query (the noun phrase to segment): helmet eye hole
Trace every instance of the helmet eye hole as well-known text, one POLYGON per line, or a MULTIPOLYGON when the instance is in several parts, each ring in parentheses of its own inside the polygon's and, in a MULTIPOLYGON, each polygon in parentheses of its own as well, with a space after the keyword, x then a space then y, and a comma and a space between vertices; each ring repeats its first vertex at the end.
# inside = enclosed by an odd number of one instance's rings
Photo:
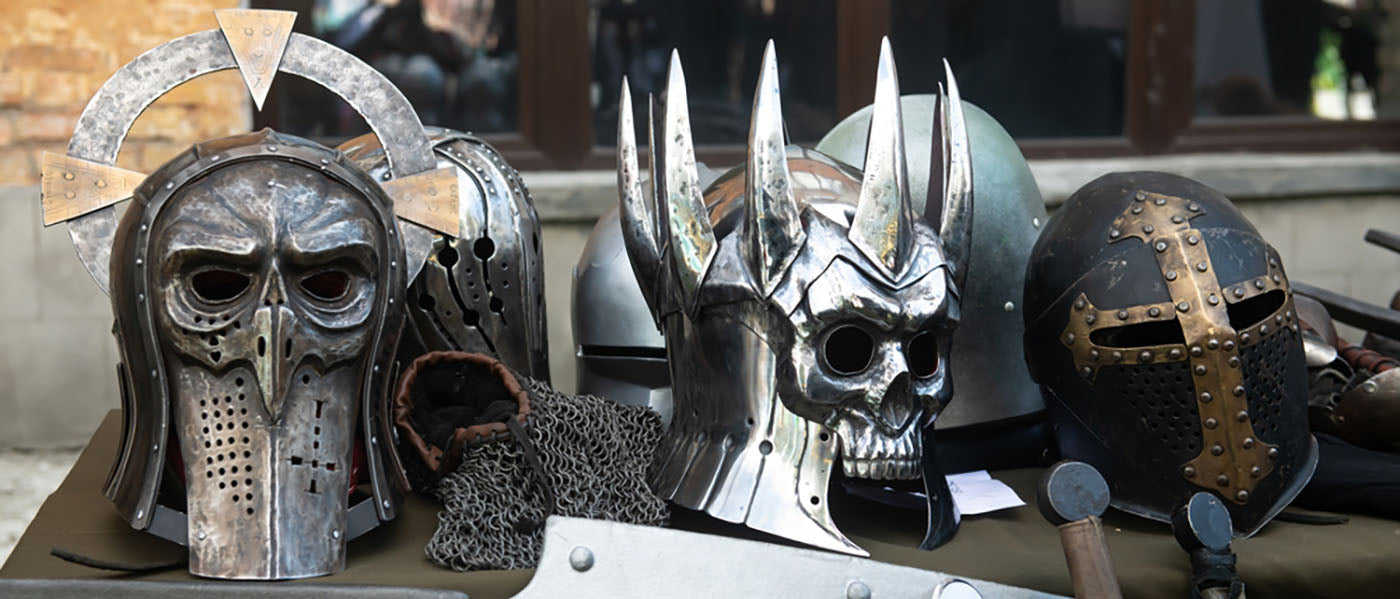
POLYGON ((1144 322, 1092 331, 1090 335, 1091 342, 1106 347, 1134 348, 1158 345, 1185 344, 1180 322, 1174 318, 1168 320, 1144 322))
POLYGON ((303 291, 317 300, 328 302, 339 300, 345 296, 349 287, 349 275, 343 270, 327 270, 306 277, 301 280, 300 286, 303 291))
POLYGON ((242 273, 223 269, 209 269, 194 274, 191 278, 191 287, 197 296, 202 300, 209 303, 222 303, 233 299, 237 297, 250 286, 251 281, 250 277, 242 273))
POLYGON ((1285 294, 1283 290, 1272 290, 1227 306, 1227 312, 1231 327, 1238 331, 1242 331, 1260 323, 1282 307, 1285 300, 1285 294))
POLYGON ((936 336, 930 331, 924 331, 915 335, 907 344, 905 352, 910 371, 915 377, 924 378, 931 376, 937 372, 939 365, 938 345, 936 336))
POLYGON ((874 340, 865 330, 853 325, 842 325, 828 333, 822 346, 822 360, 829 369, 840 375, 855 375, 865 370, 874 358, 874 340))

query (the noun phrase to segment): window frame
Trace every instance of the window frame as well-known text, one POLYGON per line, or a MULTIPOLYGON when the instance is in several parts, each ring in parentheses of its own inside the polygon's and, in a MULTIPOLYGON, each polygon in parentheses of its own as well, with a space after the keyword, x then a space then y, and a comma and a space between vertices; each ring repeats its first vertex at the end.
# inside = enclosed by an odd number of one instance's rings
MULTIPOLYGON (((1124 129, 1119 137, 1047 138, 1016 140, 1022 151, 1029 159, 1074 158, 1239 151, 1276 152, 1400 151, 1400 118, 1365 121, 1333 121, 1292 117, 1200 118, 1194 117, 1195 0, 1133 0, 1130 9, 1125 78, 1124 129)), ((614 148, 593 144, 590 0, 516 0, 519 48, 518 97, 519 132, 483 135, 521 170, 613 169, 616 161, 614 148)), ((890 14, 888 1, 836 0, 836 108, 844 116, 866 105, 874 83, 880 38, 887 33, 890 14)), ((737 164, 745 159, 743 144, 697 146, 697 159, 715 165, 737 164)), ((311 0, 254 0, 249 4, 299 8, 310 9, 311 0)), ((272 123, 278 109, 271 97, 262 114, 254 113, 255 124, 272 123)))

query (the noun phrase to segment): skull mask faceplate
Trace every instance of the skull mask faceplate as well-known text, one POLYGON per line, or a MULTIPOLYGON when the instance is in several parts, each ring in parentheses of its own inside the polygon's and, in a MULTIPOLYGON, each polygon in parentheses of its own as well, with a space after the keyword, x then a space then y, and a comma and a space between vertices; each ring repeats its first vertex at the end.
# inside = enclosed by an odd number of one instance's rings
POLYGON ((191 573, 222 578, 293 578, 330 573, 343 568, 344 543, 352 534, 347 515, 353 483, 352 458, 360 427, 384 379, 376 366, 396 339, 402 320, 389 317, 389 306, 402 299, 402 256, 389 201, 372 181, 324 147, 266 132, 202 144, 153 175, 137 192, 138 208, 126 213, 116 244, 113 289, 119 310, 131 303, 135 318, 118 318, 119 337, 128 364, 148 363, 161 386, 151 391, 167 398, 186 492, 191 573), (153 361, 133 360, 150 350, 153 361))
POLYGON ((815 152, 785 146, 778 99, 776 62, 770 45, 756 94, 747 165, 731 171, 700 192, 691 145, 684 86, 678 59, 673 56, 665 106, 652 118, 654 207, 642 193, 637 170, 630 99, 624 82, 619 141, 623 236, 644 295, 665 333, 674 388, 674 412, 653 479, 659 493, 679 504, 767 532, 838 551, 864 554, 835 528, 826 507, 830 469, 839 452, 846 475, 859 478, 916 479, 921 476, 922 431, 951 396, 946 368, 949 338, 958 320, 957 285, 968 236, 969 197, 965 131, 958 111, 945 114, 944 153, 955 166, 942 172, 951 192, 941 191, 943 237, 916 217, 909 197, 893 63, 887 45, 882 52, 876 105, 890 107, 873 126, 866 170, 862 173, 815 152))

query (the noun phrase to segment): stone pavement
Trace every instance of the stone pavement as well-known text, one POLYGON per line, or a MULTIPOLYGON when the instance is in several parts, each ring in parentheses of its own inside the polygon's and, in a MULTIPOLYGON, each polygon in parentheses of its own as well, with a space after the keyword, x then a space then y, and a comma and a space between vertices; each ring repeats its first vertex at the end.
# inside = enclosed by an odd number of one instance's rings
POLYGON ((79 452, 76 448, 55 450, 18 450, 0 451, 0 563, 4 562, 42 503, 64 478, 76 459, 79 452))

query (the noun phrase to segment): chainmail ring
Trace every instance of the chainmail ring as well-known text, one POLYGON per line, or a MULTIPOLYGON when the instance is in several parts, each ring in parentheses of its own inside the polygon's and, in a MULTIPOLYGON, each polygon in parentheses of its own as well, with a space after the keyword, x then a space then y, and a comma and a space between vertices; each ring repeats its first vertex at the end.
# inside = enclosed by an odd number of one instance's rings
POLYGON ((593 396, 575 396, 556 392, 544 383, 518 376, 532 407, 524 426, 536 449, 556 501, 547 512, 545 498, 519 444, 506 435, 463 445, 460 466, 439 481, 434 492, 443 505, 437 530, 425 549, 430 561, 460 571, 533 568, 537 563, 543 546, 543 523, 548 514, 659 526, 666 524, 670 515, 666 504, 651 489, 645 476, 663 432, 660 417, 645 406, 625 406, 593 396))

